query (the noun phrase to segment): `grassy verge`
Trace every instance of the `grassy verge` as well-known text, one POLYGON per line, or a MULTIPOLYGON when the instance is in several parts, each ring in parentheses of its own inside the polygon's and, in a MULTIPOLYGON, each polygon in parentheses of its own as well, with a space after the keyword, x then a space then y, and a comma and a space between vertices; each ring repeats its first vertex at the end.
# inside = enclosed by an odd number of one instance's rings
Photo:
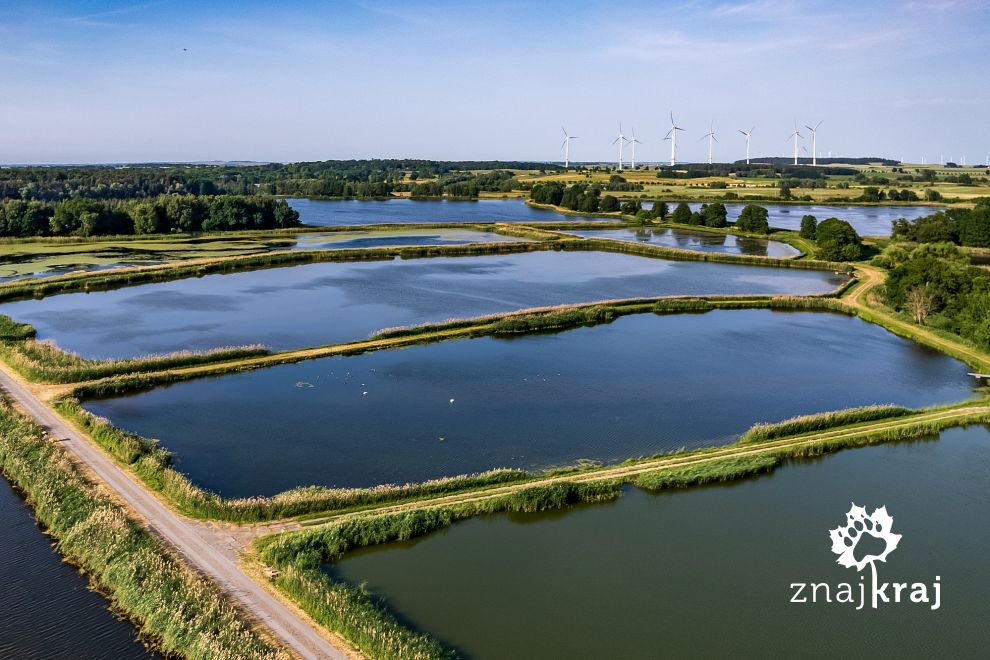
POLYGON ((117 505, 98 487, 87 483, 58 445, 45 437, 39 426, 13 409, 6 401, 0 401, 0 467, 8 480, 26 496, 39 521, 57 541, 58 548, 64 556, 89 574, 94 582, 163 652, 191 658, 265 658, 288 657, 244 622, 240 614, 212 583, 192 573, 117 505))
POLYGON ((321 624, 348 639, 370 655, 394 657, 449 657, 454 653, 426 635, 403 627, 382 602, 362 588, 332 579, 322 567, 340 559, 345 553, 357 548, 412 538, 442 529, 468 517, 510 511, 539 511, 564 507, 574 503, 610 500, 620 495, 623 483, 654 491, 683 488, 734 480, 774 470, 790 460, 812 457, 850 447, 928 436, 950 426, 988 421, 985 413, 952 420, 922 422, 894 429, 880 430, 782 449, 731 457, 597 481, 557 482, 521 489, 513 493, 443 506, 432 506, 381 515, 363 515, 304 530, 261 539, 255 543, 260 560, 275 570, 271 582, 321 624))

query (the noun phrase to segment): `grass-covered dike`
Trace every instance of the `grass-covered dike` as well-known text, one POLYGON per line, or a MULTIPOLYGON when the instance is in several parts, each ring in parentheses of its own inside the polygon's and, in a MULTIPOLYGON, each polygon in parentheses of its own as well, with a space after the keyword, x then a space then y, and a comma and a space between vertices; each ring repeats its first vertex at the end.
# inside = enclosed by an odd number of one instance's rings
POLYGON ((12 407, 6 400, 0 400, 0 468, 7 479, 25 496, 39 522, 53 538, 62 556, 90 575, 92 581, 114 604, 116 609, 127 616, 158 649, 170 655, 202 659, 283 658, 290 657, 245 622, 244 617, 215 585, 192 572, 113 502, 105 489, 88 482, 57 444, 45 436, 41 428, 12 407))

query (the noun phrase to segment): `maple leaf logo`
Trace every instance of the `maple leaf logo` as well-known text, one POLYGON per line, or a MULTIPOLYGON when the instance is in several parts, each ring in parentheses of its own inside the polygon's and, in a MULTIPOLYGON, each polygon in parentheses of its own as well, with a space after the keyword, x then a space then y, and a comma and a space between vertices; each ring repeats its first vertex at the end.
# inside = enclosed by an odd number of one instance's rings
POLYGON ((893 518, 888 514, 884 505, 876 509, 868 516, 866 509, 852 503, 847 516, 846 525, 830 530, 831 548, 832 552, 838 555, 837 563, 845 567, 855 567, 859 572, 869 563, 875 568, 875 561, 885 562, 887 557, 898 545, 902 535, 891 533, 893 518), (884 550, 879 554, 869 554, 860 559, 856 559, 855 552, 857 546, 864 533, 885 542, 884 550))

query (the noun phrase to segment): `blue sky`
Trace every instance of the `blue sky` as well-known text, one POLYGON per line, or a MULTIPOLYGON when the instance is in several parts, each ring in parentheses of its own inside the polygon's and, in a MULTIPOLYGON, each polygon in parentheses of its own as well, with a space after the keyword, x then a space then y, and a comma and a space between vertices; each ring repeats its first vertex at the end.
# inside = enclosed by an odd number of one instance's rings
POLYGON ((680 159, 706 160, 707 143, 699 139, 713 120, 717 131, 716 161, 743 157, 744 139, 736 130, 754 125, 753 156, 790 154, 785 140, 796 117, 799 125, 823 120, 817 149, 823 154, 904 156, 908 160, 968 157, 968 163, 983 162, 990 149, 990 49, 990 4, 979 0, 858 1, 592 2, 254 2, 65 2, 0 0, 0 162, 114 162, 160 160, 304 160, 376 157, 559 160, 562 124, 580 139, 572 143, 572 159, 615 159, 612 143, 620 121, 643 141, 636 154, 641 162, 667 157, 668 112, 686 129, 678 143, 680 159))

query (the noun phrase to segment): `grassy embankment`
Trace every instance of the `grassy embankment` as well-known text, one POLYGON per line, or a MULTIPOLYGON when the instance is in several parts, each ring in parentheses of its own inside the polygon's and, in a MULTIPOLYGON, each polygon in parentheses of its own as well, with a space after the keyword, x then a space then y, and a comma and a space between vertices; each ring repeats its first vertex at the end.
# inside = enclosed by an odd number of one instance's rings
POLYGON ((577 502, 606 500, 618 497, 624 484, 655 491, 728 481, 770 471, 786 463, 851 447, 925 436, 957 424, 986 421, 990 410, 985 404, 972 412, 953 419, 933 417, 905 423, 904 417, 912 412, 892 407, 873 407, 788 420, 777 425, 760 427, 746 434, 750 442, 720 449, 691 452, 670 457, 661 467, 637 471, 635 462, 625 474, 593 471, 532 485, 520 485, 510 492, 482 494, 461 500, 411 503, 406 509, 348 515, 302 531, 267 537, 256 542, 259 559, 274 570, 272 583, 320 623, 347 638, 370 655, 382 654, 391 657, 444 657, 452 652, 431 638, 407 629, 398 622, 381 602, 361 588, 331 579, 322 568, 354 549, 424 535, 469 517, 508 511, 537 511, 564 507, 577 502), (822 428, 839 421, 846 423, 842 429, 769 439, 796 430, 822 428))
POLYGON ((107 490, 87 482, 59 445, 45 435, 41 428, 11 407, 7 401, 0 399, 0 468, 8 480, 26 497, 40 523, 54 539, 63 556, 89 574, 94 584, 163 652, 191 658, 266 658, 289 657, 251 627, 214 584, 194 574, 113 502, 107 490))

